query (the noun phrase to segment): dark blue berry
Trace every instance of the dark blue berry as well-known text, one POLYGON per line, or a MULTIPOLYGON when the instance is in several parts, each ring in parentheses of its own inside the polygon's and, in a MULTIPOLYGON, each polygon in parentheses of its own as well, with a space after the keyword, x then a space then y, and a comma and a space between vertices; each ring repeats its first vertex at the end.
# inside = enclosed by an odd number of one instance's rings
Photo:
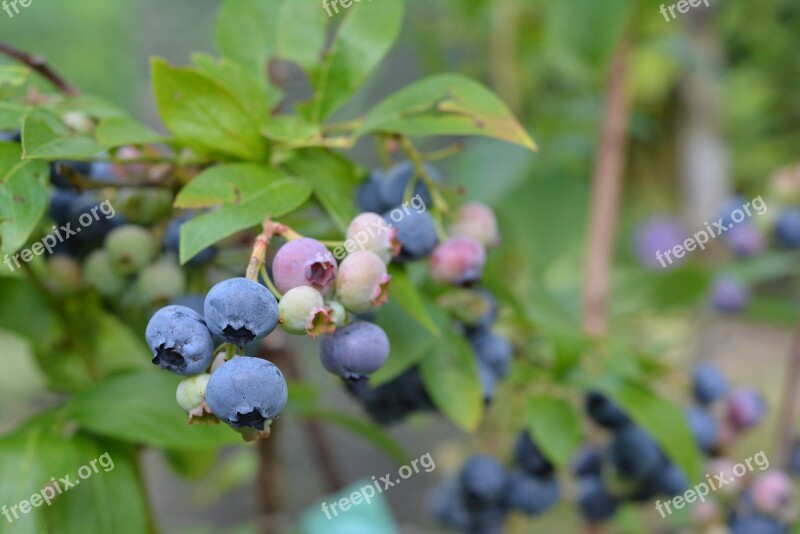
POLYGON ((623 410, 601 393, 597 392, 589 392, 586 397, 586 409, 589 416, 595 423, 602 427, 613 430, 620 429, 629 425, 630 420, 623 410))
POLYGON ((180 375, 190 376, 202 373, 208 368, 211 363, 215 349, 211 334, 201 316, 194 311, 186 307, 173 305, 161 309, 155 313, 148 323, 146 330, 146 340, 153 353, 153 363, 164 369, 180 375))
POLYGON ((533 441, 530 435, 527 431, 523 431, 518 434, 514 449, 514 459, 516 464, 525 472, 533 476, 547 476, 554 472, 554 468, 550 461, 544 455, 539 448, 533 441))
POLYGON ((728 387, 726 378, 718 368, 713 364, 709 362, 702 362, 695 367, 693 374, 693 391, 695 399, 701 404, 707 405, 723 397, 727 393, 728 387))
POLYGON ((397 239, 401 244, 401 251, 394 259, 400 262, 417 260, 427 257, 436 247, 439 242, 434 221, 427 211, 417 212, 412 210, 407 213, 400 208, 383 214, 387 222, 397 228, 397 239))
POLYGON ((241 346, 260 340, 273 331, 278 324, 279 312, 277 300, 267 288, 257 282, 244 278, 232 278, 216 284, 208 293, 204 305, 204 315, 209 328, 214 335, 241 346))

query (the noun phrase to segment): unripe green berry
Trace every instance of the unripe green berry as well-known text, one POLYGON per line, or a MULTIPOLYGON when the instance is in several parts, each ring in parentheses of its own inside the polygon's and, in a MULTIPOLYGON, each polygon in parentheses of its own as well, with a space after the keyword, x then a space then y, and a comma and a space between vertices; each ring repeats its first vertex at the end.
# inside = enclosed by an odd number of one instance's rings
POLYGON ((336 327, 345 326, 347 318, 347 313, 345 308, 340 302, 336 301, 331 301, 326 304, 330 310, 331 321, 336 327))
POLYGON ((307 334, 313 337, 323 333, 329 333, 334 329, 330 317, 330 311, 326 308, 322 295, 315 289, 309 286, 298 286, 285 293, 279 304, 280 324, 287 333, 294 334, 307 334))
POLYGON ((119 273, 125 276, 139 272, 152 261, 155 251, 153 237, 146 229, 135 225, 123 225, 111 231, 107 236, 105 242, 105 248, 114 266, 119 273))
POLYGON ((47 285, 55 292, 65 294, 73 293, 80 289, 82 285, 82 276, 81 267, 77 260, 69 256, 62 254, 55 254, 47 261, 48 275, 47 285))
POLYGON ((170 302, 184 293, 186 288, 186 281, 184 273, 172 258, 167 257, 145 268, 140 274, 136 282, 136 288, 145 304, 163 306, 170 302))
POLYGON ((176 391, 176 399, 179 406, 188 413, 191 413, 202 407, 207 384, 211 377, 211 374, 202 374, 188 378, 180 382, 176 391))
POLYGON ((103 296, 110 297, 118 295, 125 288, 125 280, 115 270, 110 258, 105 250, 96 250, 89 255, 84 263, 84 277, 88 285, 97 289, 103 296))

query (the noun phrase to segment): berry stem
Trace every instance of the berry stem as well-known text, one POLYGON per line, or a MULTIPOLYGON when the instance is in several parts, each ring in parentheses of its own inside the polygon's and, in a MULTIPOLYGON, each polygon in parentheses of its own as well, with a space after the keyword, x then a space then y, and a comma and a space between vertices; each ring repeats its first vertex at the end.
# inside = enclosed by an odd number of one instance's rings
POLYGON ((423 161, 432 162, 448 158, 461 152, 465 149, 466 146, 464 142, 458 142, 450 146, 422 154, 423 161))
POLYGON ((0 53, 18 61, 26 65, 46 79, 56 88, 64 94, 68 96, 77 96, 80 92, 68 83, 62 76, 49 67, 44 57, 31 55, 4 42, 0 42, 0 53))
POLYGON ((283 297, 282 293, 275 287, 267 272, 266 268, 263 264, 260 269, 260 273, 262 278, 264 282, 267 287, 278 300, 281 300, 283 297))

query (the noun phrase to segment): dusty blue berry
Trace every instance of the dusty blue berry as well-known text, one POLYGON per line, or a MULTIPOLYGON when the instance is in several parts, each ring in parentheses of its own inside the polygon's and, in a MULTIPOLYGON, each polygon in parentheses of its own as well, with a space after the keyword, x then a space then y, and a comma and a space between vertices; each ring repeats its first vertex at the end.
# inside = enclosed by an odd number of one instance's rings
POLYGON ((278 302, 268 289, 255 281, 240 277, 222 281, 211 288, 206 297, 204 308, 205 319, 212 333, 232 343, 243 346, 263 338, 273 331, 278 324, 279 316, 278 302))
POLYGON ((389 341, 384 331, 378 326, 372 323, 361 321, 357 321, 346 326, 339 328, 332 334, 324 337, 320 346, 320 359, 323 366, 330 372, 338 375, 347 380, 359 380, 368 376, 382 367, 388 358, 390 349, 389 341))
POLYGON ((149 321, 146 330, 146 340, 154 355, 153 362, 164 369, 180 375, 190 376, 203 373, 211 363, 215 349, 212 337, 201 316, 191 309, 181 306, 172 305, 158 310, 149 321))

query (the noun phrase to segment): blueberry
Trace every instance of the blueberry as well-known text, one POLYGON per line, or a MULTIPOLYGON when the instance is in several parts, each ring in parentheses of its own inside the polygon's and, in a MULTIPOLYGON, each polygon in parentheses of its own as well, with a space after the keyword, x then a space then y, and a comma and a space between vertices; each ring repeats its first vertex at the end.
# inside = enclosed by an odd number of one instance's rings
POLYGON ((484 330, 474 331, 468 338, 480 361, 491 368, 495 375, 499 378, 503 378, 508 374, 511 361, 513 357, 513 348, 510 342, 505 338, 497 334, 484 330))
POLYGON ((234 428, 252 428, 263 432, 285 408, 288 398, 287 384, 280 370, 269 361, 253 357, 240 356, 232 359, 223 364, 212 374, 206 390, 206 401, 213 414, 234 428))
POLYGON ((674 464, 668 462, 663 468, 658 470, 651 483, 658 492, 669 497, 673 497, 684 493, 688 486, 688 482, 686 477, 682 470, 674 464))
POLYGON ((734 256, 741 259, 751 258, 763 252, 766 247, 766 241, 763 235, 753 224, 746 223, 735 226, 724 235, 726 243, 734 256))
POLYGON ((401 420, 413 412, 433 410, 434 405, 425 387, 417 367, 411 367, 392 380, 376 388, 370 388, 366 381, 350 382, 346 383, 349 392, 361 400, 370 416, 377 422, 381 424, 390 424, 401 420))
MULTIPOLYGON (((651 218, 639 227, 634 236, 634 250, 636 257, 642 266, 651 269, 660 269, 664 267, 657 256, 659 251, 663 254, 679 244, 683 243, 687 233, 680 221, 674 218, 662 216, 657 216, 651 218)), ((670 263, 663 259, 667 268, 681 262, 686 258, 669 257, 674 261, 670 263)))
MULTIPOLYGON (((381 202, 386 206, 394 206, 402 204, 406 199, 406 191, 412 178, 415 176, 415 168, 411 162, 405 161, 395 165, 386 172, 384 178, 378 181, 379 187, 378 191, 381 202)), ((429 189, 422 178, 418 177, 413 191, 411 197, 418 195, 425 205, 429 205, 433 202, 429 189)), ((436 182, 441 183, 442 181, 441 176, 436 168, 428 164, 424 164, 424 168, 428 175, 436 182)))
POLYGON ((78 197, 78 194, 71 190, 63 189, 54 189, 50 198, 49 211, 49 218, 59 226, 64 225, 68 222, 70 204, 78 197))
POLYGON ((263 338, 276 328, 279 318, 279 312, 277 300, 267 288, 257 282, 244 278, 233 278, 221 282, 212 287, 205 299, 204 312, 206 320, 212 333, 240 347, 263 338))
MULTIPOLYGON (((180 227, 192 217, 188 215, 184 215, 173 220, 166 227, 162 241, 163 250, 179 254, 180 249, 180 227)), ((205 265, 213 261, 217 253, 217 249, 212 245, 202 250, 188 261, 185 265, 191 267, 197 267, 205 265)))
POLYGON ((731 534, 787 534, 788 530, 777 521, 769 518, 758 516, 752 516, 732 521, 731 527, 731 534))
POLYGON ((357 204, 362 211, 381 213, 391 207, 391 204, 388 205, 383 202, 380 195, 381 183, 383 179, 383 175, 381 169, 376 169, 371 172, 367 179, 359 187, 357 191, 356 200, 357 204))
POLYGON ((800 208, 792 208, 786 210, 779 215, 775 225, 775 235, 778 243, 781 247, 789 249, 795 249, 800 248, 800 208))
POLYGON ((122 225, 112 230, 106 237, 104 246, 116 270, 123 275, 130 275, 140 271, 153 259, 155 252, 153 238, 149 232, 142 227, 134 225, 122 225))
POLYGON ((511 474, 508 481, 507 500, 509 506, 531 516, 539 515, 555 504, 560 499, 560 489, 557 481, 554 476, 540 477, 534 477, 520 470, 511 474))
POLYGON ((113 163, 107 162, 91 162, 88 175, 94 182, 113 183, 117 182, 117 177, 114 171, 113 163))
POLYGON ((375 253, 387 265, 394 256, 400 252, 400 243, 396 240, 397 230, 389 227, 385 220, 376 213, 369 212, 361 214, 354 218, 347 229, 346 238, 347 251, 366 250, 375 253))
POLYGON ((508 478, 501 464, 495 459, 486 455, 478 454, 470 457, 462 467, 459 478, 461 490, 469 507, 478 506, 489 506, 501 502, 506 496, 508 478))
POLYGON ((0 142, 8 142, 19 143, 21 140, 21 133, 18 129, 17 131, 0 131, 0 142))
POLYGON ((358 251, 349 255, 342 261, 335 284, 337 300, 349 311, 358 314, 367 313, 384 304, 388 299, 388 286, 391 279, 387 272, 386 265, 377 255, 368 251, 358 251))
POLYGON ((385 221, 397 229, 397 239, 401 245, 400 253, 394 258, 399 262, 419 260, 426 257, 432 253, 438 243, 438 236, 433 218, 425 211, 421 212, 411 211, 407 214, 403 211, 403 216, 392 221, 391 214, 399 212, 394 211, 383 214, 385 221))
POLYGON ((102 240, 115 225, 111 217, 107 215, 107 208, 103 207, 109 202, 99 200, 87 192, 74 198, 67 210, 67 222, 76 233, 73 237, 83 242, 97 242, 102 240))
POLYGON ((743 311, 748 305, 750 301, 750 293, 746 285, 738 279, 733 277, 726 276, 715 279, 712 288, 711 302, 715 310, 722 313, 737 313, 743 311))
POLYGON ((519 433, 515 443, 514 452, 514 459, 516 464, 525 472, 533 476, 548 476, 553 473, 554 468, 550 461, 544 456, 539 448, 533 441, 530 435, 526 430, 519 433))
POLYGON ((485 204, 477 202, 473 202, 464 205, 459 209, 456 222, 450 228, 450 235, 454 237, 466 237, 474 239, 480 243, 485 247, 493 247, 498 245, 500 241, 497 221, 493 210, 485 204))
POLYGON ((200 294, 187 294, 189 295, 184 295, 173 300, 170 304, 187 307, 202 315, 204 314, 204 308, 205 296, 200 294))
POLYGON ((693 391, 695 399, 703 405, 707 405, 723 397, 727 392, 728 387, 726 378, 718 368, 713 364, 709 362, 702 362, 696 366, 693 372, 693 391))
POLYGON ((589 416, 595 423, 604 428, 612 430, 620 429, 630 424, 630 420, 626 414, 615 404, 601 393, 597 392, 589 392, 586 397, 585 403, 587 412, 589 416))
POLYGON ((277 288, 283 294, 295 287, 307 285, 326 295, 333 284, 337 274, 337 263, 335 258, 322 243, 310 238, 299 238, 286 243, 277 252, 272 264, 272 272, 274 281, 277 288))
POLYGON ((202 317, 191 309, 180 306, 168 306, 157 311, 150 320, 146 329, 146 338, 149 346, 154 354, 153 363, 164 369, 180 375, 189 376, 199 374, 205 371, 211 363, 215 349, 212 337, 202 317))
POLYGON ((605 521, 614 516, 617 510, 619 503, 618 499, 608 492, 602 480, 599 476, 589 476, 587 477, 581 477, 578 482, 577 502, 583 518, 591 522, 600 522, 605 521))
POLYGON ((610 449, 612 461, 617 471, 624 477, 631 479, 644 479, 656 471, 662 464, 663 458, 661 452, 653 439, 641 429, 631 426, 617 430, 612 440, 610 449))
POLYGON ((469 531, 472 524, 472 520, 470 515, 470 511, 466 506, 459 491, 458 480, 450 478, 444 481, 433 493, 431 503, 431 510, 436 520, 441 524, 463 532, 469 531))
POLYGON ((763 399, 759 393, 750 389, 743 388, 733 392, 728 399, 728 418, 735 428, 741 430, 750 428, 756 425, 763 419, 765 408, 763 399))
POLYGON ((480 361, 478 361, 478 377, 481 388, 482 396, 484 403, 486 406, 490 405, 494 398, 497 386, 498 378, 491 367, 480 361))
POLYGON ((603 457, 602 452, 596 448, 591 446, 586 446, 580 450, 573 461, 573 473, 576 477, 595 476, 601 475, 603 457))
POLYGON ((378 326, 368 322, 358 321, 338 329, 332 334, 324 337, 320 346, 320 359, 323 366, 330 372, 338 375, 347 380, 359 380, 365 378, 382 367, 388 358, 390 349, 389 341, 384 331, 378 326))
POLYGON ((307 334, 314 337, 323 333, 331 333, 335 328, 331 321, 330 311, 325 305, 322 295, 312 287, 306 286, 299 286, 288 291, 279 302, 279 322, 284 331, 291 334, 307 334))
POLYGON ((686 418, 688 425, 692 432, 698 447, 707 454, 711 453, 719 441, 719 426, 711 413, 700 407, 691 407, 686 412, 686 418))
POLYGON ((436 247, 431 254, 430 258, 429 267, 431 278, 439 283, 450 284, 460 286, 473 284, 481 279, 486 259, 486 253, 483 245, 471 238, 465 237, 453 237, 436 247))

